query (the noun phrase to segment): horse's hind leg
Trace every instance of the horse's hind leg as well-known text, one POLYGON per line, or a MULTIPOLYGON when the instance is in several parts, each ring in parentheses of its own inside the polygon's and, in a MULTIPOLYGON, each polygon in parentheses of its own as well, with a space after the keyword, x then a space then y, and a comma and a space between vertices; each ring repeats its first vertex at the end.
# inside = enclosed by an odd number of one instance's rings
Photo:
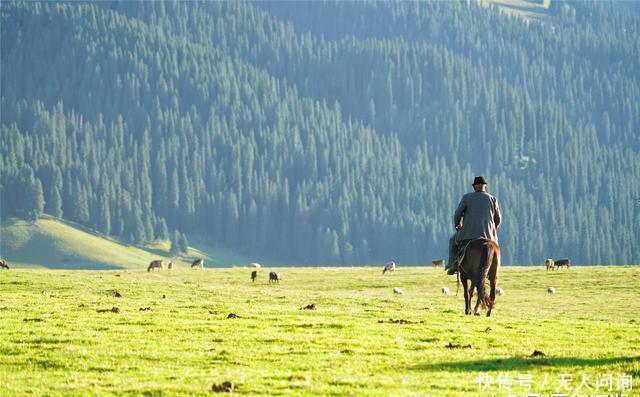
POLYGON ((495 301, 496 293, 496 279, 497 278, 493 277, 490 280, 490 300, 488 303, 487 317, 489 317, 491 313, 495 301))
MULTIPOLYGON (((474 315, 479 316, 480 314, 480 308, 482 297, 479 291, 478 291, 476 304, 474 308, 474 315)), ((474 288, 474 286, 471 287, 474 288)))
POLYGON ((465 302, 465 314, 470 316, 471 312, 470 307, 471 305, 470 300, 471 302, 470 290, 469 292, 468 284, 466 279, 462 279, 461 282, 463 286, 463 291, 465 302))
POLYGON ((471 309, 471 305, 472 299, 475 291, 475 287, 472 282, 471 285, 469 289, 468 305, 467 314, 470 315, 472 314, 471 309))
POLYGON ((477 299, 476 304, 474 310, 474 315, 479 316, 480 316, 480 311, 481 297, 479 293, 477 299))

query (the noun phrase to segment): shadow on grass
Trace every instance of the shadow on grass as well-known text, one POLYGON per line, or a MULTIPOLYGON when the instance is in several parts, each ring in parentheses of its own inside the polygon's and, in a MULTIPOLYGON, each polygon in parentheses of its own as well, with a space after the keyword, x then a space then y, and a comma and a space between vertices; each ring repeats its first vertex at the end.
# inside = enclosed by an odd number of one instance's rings
POLYGON ((468 361, 446 362, 430 364, 420 364, 409 368, 412 370, 417 370, 432 371, 436 370, 457 371, 467 371, 518 370, 527 369, 535 367, 566 367, 577 366, 581 367, 610 365, 624 363, 640 363, 640 356, 633 357, 586 358, 565 357, 561 358, 548 357, 544 358, 511 357, 507 358, 468 361))
POLYGON ((61 264, 57 263, 51 264, 40 264, 45 268, 55 270, 119 270, 124 268, 119 266, 101 263, 91 262, 79 263, 75 263, 74 262, 61 264))
POLYGON ((159 259, 163 259, 172 258, 171 253, 161 248, 155 248, 142 246, 140 247, 136 247, 151 254, 159 257, 159 259))

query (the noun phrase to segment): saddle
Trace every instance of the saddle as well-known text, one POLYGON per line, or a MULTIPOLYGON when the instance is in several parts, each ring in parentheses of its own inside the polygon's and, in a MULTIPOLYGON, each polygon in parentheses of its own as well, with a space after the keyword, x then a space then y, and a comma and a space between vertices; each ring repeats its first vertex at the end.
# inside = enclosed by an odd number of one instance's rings
POLYGON ((457 247, 456 253, 454 259, 453 267, 456 271, 457 272, 459 268, 459 265, 463 262, 466 252, 468 246, 473 240, 469 240, 464 244, 460 246, 457 247))
POLYGON ((461 246, 457 247, 457 251, 454 260, 453 265, 453 269, 454 267, 456 274, 459 270, 459 267, 462 263, 465 257, 467 248, 468 248, 469 244, 475 241, 480 240, 488 240, 485 238, 482 237, 478 238, 469 240, 461 246))

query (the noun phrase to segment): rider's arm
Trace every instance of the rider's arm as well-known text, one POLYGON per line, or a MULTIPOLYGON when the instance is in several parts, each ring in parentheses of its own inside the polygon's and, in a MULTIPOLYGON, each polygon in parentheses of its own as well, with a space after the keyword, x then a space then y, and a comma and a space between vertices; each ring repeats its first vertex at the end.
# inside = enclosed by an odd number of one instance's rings
POLYGON ((494 222, 497 229, 501 222, 501 215, 497 199, 494 199, 494 205, 495 209, 494 214, 494 222))
POLYGON ((463 196, 454 214, 454 225, 456 229, 457 230, 461 224, 462 217, 463 217, 466 210, 466 204, 465 197, 463 196))

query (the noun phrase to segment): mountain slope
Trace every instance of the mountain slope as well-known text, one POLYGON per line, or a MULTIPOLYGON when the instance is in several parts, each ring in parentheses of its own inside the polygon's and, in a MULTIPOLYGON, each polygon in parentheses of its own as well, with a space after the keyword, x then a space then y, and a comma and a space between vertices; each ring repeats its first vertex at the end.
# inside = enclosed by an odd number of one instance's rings
POLYGON ((171 258, 167 243, 153 244, 142 248, 124 244, 71 224, 47 217, 34 222, 23 221, 14 219, 3 224, 0 230, 1 255, 14 267, 42 267, 58 269, 145 269, 150 261, 156 259, 173 260, 176 269, 187 268, 194 257, 204 257, 206 267, 226 267, 234 265, 245 265, 249 262, 248 258, 243 257, 226 250, 197 244, 199 249, 191 247, 185 256, 171 258))
POLYGON ((12 216, 34 217, 43 212, 74 221, 139 246, 167 236, 176 230, 251 256, 304 264, 363 263, 393 259, 403 263, 424 263, 445 254, 453 209, 475 175, 485 174, 506 215, 499 235, 507 263, 538 263, 547 257, 569 256, 577 263, 627 263, 639 260, 640 242, 635 238, 640 212, 633 204, 638 191, 629 181, 640 178, 640 118, 638 64, 639 17, 609 2, 551 3, 548 22, 528 24, 472 2, 351 2, 255 3, 189 2, 43 3, 2 2, 2 69, 0 185, 3 219, 12 216))

